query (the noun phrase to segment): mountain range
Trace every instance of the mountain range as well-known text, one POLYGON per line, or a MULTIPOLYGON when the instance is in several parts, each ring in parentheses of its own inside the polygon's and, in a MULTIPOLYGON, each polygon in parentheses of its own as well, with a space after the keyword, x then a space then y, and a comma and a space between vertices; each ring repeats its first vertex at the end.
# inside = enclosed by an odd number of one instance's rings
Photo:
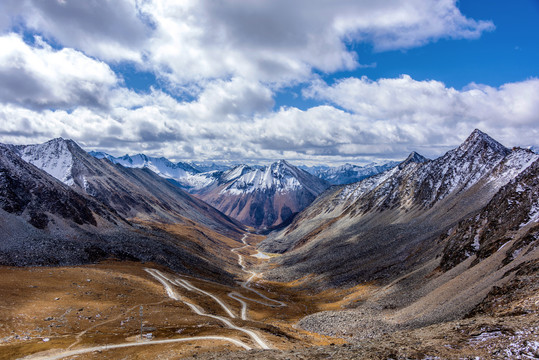
POLYGON ((390 170, 357 183, 335 188, 320 196, 285 228, 268 236, 260 245, 262 251, 284 254, 273 259, 265 276, 269 280, 286 282, 303 280, 303 286, 319 289, 348 287, 367 282, 375 282, 378 288, 367 301, 358 303, 352 314, 346 312, 314 314, 302 320, 299 325, 308 330, 330 329, 329 320, 349 332, 357 332, 357 337, 367 336, 361 329, 362 313, 381 322, 383 331, 428 325, 460 318, 474 309, 495 285, 499 286, 514 278, 510 275, 521 264, 538 261, 538 208, 537 187, 539 156, 530 150, 518 148, 508 149, 481 131, 475 130, 459 147, 434 160, 428 160, 414 153, 405 161, 390 170), (392 309, 391 313, 385 313, 380 309, 392 309))
POLYGON ((391 161, 383 164, 372 163, 362 166, 354 165, 349 163, 336 167, 320 166, 308 167, 304 166, 300 167, 304 170, 328 182, 333 185, 341 185, 354 183, 383 172, 396 166, 400 163, 399 162, 391 161))
POLYGON ((0 261, 4 264, 30 265, 35 264, 77 264, 112 257, 158 262, 179 270, 191 272, 195 269, 203 274, 220 273, 226 279, 232 276, 225 271, 229 266, 224 259, 217 261, 213 253, 223 246, 222 239, 229 238, 236 242, 244 231, 243 226, 202 201, 190 195, 148 169, 138 168, 127 168, 91 156, 79 147, 74 141, 57 138, 43 144, 22 146, 0 145, 0 199, 2 218, 0 228, 9 241, 2 242, 0 250, 0 261), (199 240, 192 238, 202 230, 212 241, 214 249, 201 250, 199 240), (163 230, 172 225, 183 229, 180 237, 163 230))
POLYGON ((337 167, 297 167, 283 160, 274 163, 267 166, 251 166, 242 164, 230 167, 213 163, 192 163, 180 162, 174 163, 165 158, 152 157, 141 154, 116 157, 103 152, 92 151, 88 153, 98 159, 105 159, 128 168, 143 168, 150 170, 210 204, 224 213, 246 225, 261 229, 273 228, 288 222, 315 199, 320 193, 331 185, 338 185, 352 183, 374 175, 396 166, 399 162, 391 162, 379 165, 374 163, 362 167, 349 164, 337 167))
POLYGON ((316 197, 329 187, 329 183, 294 166, 283 159, 268 166, 262 167, 252 167, 244 165, 240 165, 222 173, 215 173, 215 182, 193 193, 198 197, 230 216, 247 225, 257 228, 269 228, 283 224, 290 220, 313 201, 316 197))
MULTIPOLYGON (((317 176, 281 160, 267 166, 238 165, 231 168, 206 171, 190 164, 139 155, 114 158, 104 153, 87 153, 73 141, 58 138, 39 145, 0 145, 0 264, 12 266, 72 266, 112 259, 152 264, 153 271, 135 270, 143 285, 154 277, 151 287, 167 295, 175 310, 188 307, 200 315, 204 306, 210 306, 212 320, 221 317, 213 315, 234 302, 244 322, 282 341, 291 341, 295 352, 301 330, 344 339, 360 345, 354 351, 368 351, 364 357, 399 358, 393 353, 404 351, 402 358, 467 357, 459 350, 483 347, 487 358, 523 358, 535 356, 539 303, 539 155, 529 149, 508 148, 477 129, 459 146, 432 161, 414 151, 402 162, 362 168, 346 165, 338 169, 311 169, 317 176), (178 296, 165 284, 182 286, 197 304, 178 307, 178 296), (156 269, 157 265, 183 275, 184 279, 173 282, 156 269), (261 297, 262 302, 238 293, 242 291, 261 297), (353 178, 368 174, 372 176, 347 184, 353 178), (196 279, 204 291, 185 281, 196 279), (402 350, 395 340, 414 349, 402 350), (492 339, 503 339, 505 345, 493 344, 492 339), (238 274, 249 275, 248 280, 239 281, 238 274), (254 318, 247 319, 248 305, 254 318)), ((257 339, 251 332, 226 320, 224 326, 257 339)), ((236 358, 268 358, 272 354, 248 352, 236 358)), ((176 338, 178 331, 169 316, 163 322, 176 338)), ((307 350, 340 353, 333 345, 307 350)), ((285 357, 306 357, 305 353, 281 353, 285 357)), ((351 349, 346 350, 340 358, 355 358, 351 349)), ((196 335, 200 330, 187 322, 196 335)))

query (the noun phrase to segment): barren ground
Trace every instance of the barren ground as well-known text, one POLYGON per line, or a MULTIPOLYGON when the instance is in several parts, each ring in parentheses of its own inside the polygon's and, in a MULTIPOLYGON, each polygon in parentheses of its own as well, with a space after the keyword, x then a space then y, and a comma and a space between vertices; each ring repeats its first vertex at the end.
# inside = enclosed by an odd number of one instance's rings
MULTIPOLYGON (((56 350, 49 353, 101 345, 140 341, 140 306, 143 307, 143 329, 145 333, 152 333, 154 340, 201 336, 225 336, 234 338, 256 347, 245 334, 225 327, 217 320, 197 315, 187 306, 168 297, 163 286, 143 269, 152 267, 172 276, 170 271, 154 264, 142 264, 134 262, 120 262, 111 260, 99 264, 74 267, 0 267, 0 286, 2 293, 0 300, 0 359, 17 359, 33 354, 46 355, 45 351, 56 350)), ((254 283, 250 285, 269 297, 286 302, 287 307, 270 307, 247 300, 249 320, 240 320, 241 303, 227 296, 233 291, 256 300, 256 295, 240 286, 233 287, 206 280, 197 279, 179 274, 179 278, 185 279, 197 287, 215 295, 230 307, 237 317, 232 320, 235 325, 254 330, 276 349, 291 349, 313 345, 325 345, 344 341, 296 329, 294 325, 300 318, 310 313, 327 309, 324 304, 342 298, 341 294, 332 293, 322 294, 314 298, 296 291, 286 284, 254 283)), ((243 350, 233 344, 217 340, 208 341, 199 340, 190 342, 142 346, 77 355, 77 359, 112 358, 177 358, 206 352, 243 350)), ((212 298, 200 293, 186 290, 178 286, 174 290, 210 314, 227 316, 224 310, 212 298)), ((247 267, 261 260, 247 255, 256 252, 247 248, 239 251, 244 257, 247 267)), ((246 274, 239 273, 238 280, 246 280, 246 274)))
MULTIPOLYGON (((500 290, 505 302, 500 304, 500 296, 493 292, 468 318, 419 328, 379 333, 371 338, 360 339, 349 334, 337 332, 335 338, 301 330, 296 324, 307 315, 323 311, 351 309, 368 300, 378 289, 376 284, 365 284, 344 290, 331 290, 315 293, 301 289, 301 285, 309 281, 308 277, 294 283, 282 283, 254 280, 249 286, 270 298, 287 303, 285 307, 269 306, 248 300, 248 320, 240 320, 241 304, 227 295, 232 291, 249 298, 265 301, 244 287, 219 284, 216 280, 204 280, 173 273, 158 265, 109 260, 98 264, 74 267, 0 267, 0 359, 45 358, 73 350, 98 346, 144 342, 143 346, 95 351, 66 357, 70 359, 170 359, 188 358, 207 359, 406 359, 444 359, 539 358, 539 325, 536 263, 531 263, 521 271, 522 275, 500 290), (255 332, 275 350, 261 350, 246 333, 226 327, 220 320, 196 314, 182 301, 172 299, 162 284, 147 272, 146 268, 157 269, 171 279, 183 279, 218 298, 230 308, 235 317, 231 319, 222 306, 209 296, 174 285, 174 291, 184 300, 196 305, 208 314, 225 317, 238 327, 255 332), (194 336, 219 336, 236 339, 254 349, 247 351, 230 342, 219 340, 200 340, 163 344, 151 344, 157 340, 189 338, 194 336), (143 306, 143 333, 152 333, 153 340, 140 340, 140 306, 143 306)), ((241 255, 248 270, 267 260, 252 257, 256 252, 251 246, 235 251, 241 255)), ((238 267, 238 281, 244 281, 250 276, 238 267)), ((251 244, 261 239, 253 235, 246 239, 251 244)), ((220 254, 234 260, 236 253, 220 254)), ((377 325, 364 321, 365 327, 377 325)))

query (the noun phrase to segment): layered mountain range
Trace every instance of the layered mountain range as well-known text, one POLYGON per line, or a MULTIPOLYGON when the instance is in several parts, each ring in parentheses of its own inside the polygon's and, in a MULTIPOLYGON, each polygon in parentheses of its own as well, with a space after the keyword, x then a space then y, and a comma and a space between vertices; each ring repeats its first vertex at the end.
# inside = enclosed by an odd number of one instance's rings
POLYGON ((89 154, 99 159, 105 158, 114 163, 130 168, 148 169, 215 207, 229 216, 246 225, 261 229, 270 229, 289 223, 294 216, 302 210, 330 185, 337 185, 353 183, 380 173, 397 166, 399 162, 390 162, 383 164, 374 163, 364 166, 348 164, 337 167, 296 167, 284 160, 265 166, 238 165, 230 167, 213 164, 200 164, 181 162, 174 163, 165 158, 152 157, 141 154, 116 157, 103 152, 90 151, 89 154))
POLYGON ((185 275, 206 278, 205 284, 236 284, 234 275, 242 270, 252 275, 240 288, 247 290, 256 273, 246 268, 259 265, 257 277, 272 281, 255 285, 272 296, 282 296, 275 304, 288 304, 294 319, 303 316, 297 325, 304 330, 355 340, 363 350, 375 338, 379 348, 386 346, 388 334, 408 345, 413 342, 413 357, 424 358, 423 351, 436 342, 445 354, 452 354, 459 347, 472 347, 495 336, 514 343, 515 352, 501 353, 501 358, 516 354, 533 355, 539 343, 531 342, 537 331, 539 252, 539 155, 528 149, 508 148, 477 129, 461 145, 432 161, 413 151, 403 162, 373 169, 369 177, 354 183, 332 186, 324 179, 349 182, 363 170, 349 165, 317 177, 282 160, 264 167, 242 165, 205 172, 191 165, 142 155, 113 158, 103 153, 88 154, 73 141, 59 138, 37 145, 0 145, 0 265, 73 265, 112 259, 157 263, 185 275), (247 232, 246 225, 271 231, 257 249, 271 254, 254 253, 245 239, 262 239, 247 232), (410 334, 430 339, 416 352, 417 341, 410 334), (447 349, 447 336, 458 339, 447 349), (321 294, 321 300, 309 298, 309 294, 321 294), (311 304, 296 299, 313 299, 311 304))
POLYGON ((126 218, 144 220, 156 220, 174 222, 185 222, 189 220, 193 220, 210 228, 233 228, 237 231, 239 224, 234 222, 203 202, 193 197, 164 179, 146 166, 127 167, 115 165, 108 161, 102 161, 90 155, 71 140, 65 140, 60 138, 36 145, 24 145, 12 147, 20 156, 24 160, 34 165, 69 186, 96 199, 113 209, 126 218))
POLYGON ((0 145, 0 179, 1 231, 9 236, 0 245, 0 261, 4 264, 74 264, 94 261, 110 257, 157 262, 179 270, 191 272, 195 269, 206 274, 221 274, 225 280, 232 278, 226 271, 230 266, 225 259, 217 260, 213 253, 224 247, 223 239, 238 240, 243 232, 243 226, 202 201, 190 195, 148 169, 140 168, 127 168, 89 155, 71 140, 54 139, 43 144, 22 146, 0 145), (200 240, 192 237, 197 233, 204 233, 215 249, 201 249, 200 240), (172 225, 183 229, 181 237, 163 230, 172 225))
POLYGON ((459 147, 434 160, 428 160, 415 153, 395 168, 357 183, 335 188, 320 196, 285 228, 269 235, 259 248, 264 251, 284 254, 273 259, 265 278, 282 281, 303 281, 303 286, 320 289, 349 287, 364 283, 376 283, 378 288, 365 303, 359 303, 353 313, 319 313, 302 320, 301 325, 308 330, 319 329, 330 320, 348 330, 361 332, 361 314, 379 314, 380 329, 420 326, 460 318, 472 310, 493 288, 511 280, 516 272, 511 271, 522 264, 537 261, 539 248, 537 187, 539 156, 530 150, 517 148, 508 149, 481 131, 475 130, 459 147), (389 313, 382 316, 381 309, 394 309, 389 313))
MULTIPOLYGON (((133 156, 114 157, 103 152, 90 152, 91 155, 99 159, 105 158, 114 163, 129 168, 148 169, 166 179, 171 183, 187 191, 210 204, 224 213, 246 225, 258 228, 270 228, 292 220, 293 216, 310 204, 322 191, 329 187, 329 183, 322 179, 298 168, 283 160, 274 163, 268 166, 258 166, 238 165, 225 170, 212 170, 204 172, 186 163, 173 163, 165 158, 156 158, 140 154, 133 156)), ((219 167, 214 164, 201 168, 206 170, 219 167)))

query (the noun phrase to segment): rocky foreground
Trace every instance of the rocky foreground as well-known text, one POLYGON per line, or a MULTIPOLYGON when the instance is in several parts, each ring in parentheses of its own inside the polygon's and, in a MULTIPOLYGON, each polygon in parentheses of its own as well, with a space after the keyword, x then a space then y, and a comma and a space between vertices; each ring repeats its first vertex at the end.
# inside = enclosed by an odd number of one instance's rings
POLYGON ((328 312, 322 313, 326 321, 309 321, 309 317, 301 321, 301 325, 323 333, 338 333, 348 339, 348 344, 312 347, 283 351, 271 351, 225 352, 201 355, 192 358, 208 360, 212 359, 273 359, 278 360, 315 359, 535 359, 539 357, 539 260, 522 265, 515 271, 514 278, 502 287, 495 287, 486 298, 461 320, 450 321, 425 327, 409 328, 381 321, 375 313, 360 313, 353 309, 342 312, 333 312, 334 318, 330 319, 332 313, 328 312), (356 331, 345 333, 351 326, 351 322, 355 323, 356 331))

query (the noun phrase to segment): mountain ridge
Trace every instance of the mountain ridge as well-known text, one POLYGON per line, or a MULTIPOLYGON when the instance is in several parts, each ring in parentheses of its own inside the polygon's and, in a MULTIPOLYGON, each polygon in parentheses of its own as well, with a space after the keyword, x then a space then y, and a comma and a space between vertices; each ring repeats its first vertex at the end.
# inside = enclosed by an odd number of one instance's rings
POLYGON ((212 229, 226 229, 229 235, 238 236, 242 225, 231 220, 198 199, 192 196, 146 167, 136 168, 127 168, 103 159, 98 159, 85 152, 81 147, 71 140, 65 140, 60 138, 36 145, 21 145, 16 147, 22 158, 42 169, 67 185, 75 188, 114 209, 125 218, 142 220, 187 223, 192 219, 212 229), (58 168, 55 164, 63 164, 58 168))
MULTIPOLYGON (((329 234, 340 234, 339 238, 346 237, 349 232, 357 231, 360 222, 366 229, 381 221, 389 225, 423 223, 428 227, 440 228, 434 234, 456 221, 459 217, 475 211, 485 205, 499 188, 516 176, 528 166, 533 153, 527 151, 524 157, 517 157, 511 162, 511 151, 477 129, 458 147, 435 160, 404 162, 399 166, 355 184, 346 185, 327 192, 306 209, 286 228, 269 236, 260 246, 263 251, 283 253, 291 251, 301 253, 300 247, 326 235, 328 240, 337 236, 329 234), (463 202, 458 199, 465 191, 471 201, 463 202), (463 212, 448 211, 459 206, 463 212), (494 170, 493 178, 486 176, 494 170), (429 213, 433 221, 426 218, 429 213), (380 214, 387 216, 385 220, 380 214), (507 164, 502 161, 507 158, 507 164)), ((521 154, 523 150, 514 150, 514 154, 521 154)))
POLYGON ((212 185, 202 189, 194 194, 228 215, 247 225, 257 228, 266 228, 276 226, 287 221, 310 203, 330 185, 326 182, 296 167, 284 160, 280 160, 267 166, 261 167, 253 167, 246 165, 239 165, 229 170, 219 174, 212 185))
MULTIPOLYGON (((517 148, 510 150, 476 129, 460 146, 433 160, 407 163, 358 183, 329 189, 295 218, 289 226, 268 236, 259 246, 260 251, 282 254, 269 260, 263 277, 270 281, 291 283, 313 292, 321 292, 328 289, 355 289, 367 285, 368 295, 360 296, 356 304, 344 311, 322 311, 303 318, 298 325, 305 330, 334 335, 336 328, 351 335, 357 341, 393 331, 415 329, 460 319, 488 306, 496 299, 509 299, 511 294, 496 292, 497 287, 522 286, 511 281, 526 281, 527 274, 514 269, 533 269, 539 258, 539 200, 538 196, 539 156, 528 150, 517 148)), ((533 291, 533 287, 524 287, 525 291, 533 291)))
POLYGON ((355 165, 348 163, 340 166, 319 168, 315 167, 311 169, 305 168, 303 169, 327 181, 333 185, 343 185, 360 181, 366 178, 383 172, 399 164, 399 162, 393 161, 381 164, 373 163, 362 166, 355 165))

